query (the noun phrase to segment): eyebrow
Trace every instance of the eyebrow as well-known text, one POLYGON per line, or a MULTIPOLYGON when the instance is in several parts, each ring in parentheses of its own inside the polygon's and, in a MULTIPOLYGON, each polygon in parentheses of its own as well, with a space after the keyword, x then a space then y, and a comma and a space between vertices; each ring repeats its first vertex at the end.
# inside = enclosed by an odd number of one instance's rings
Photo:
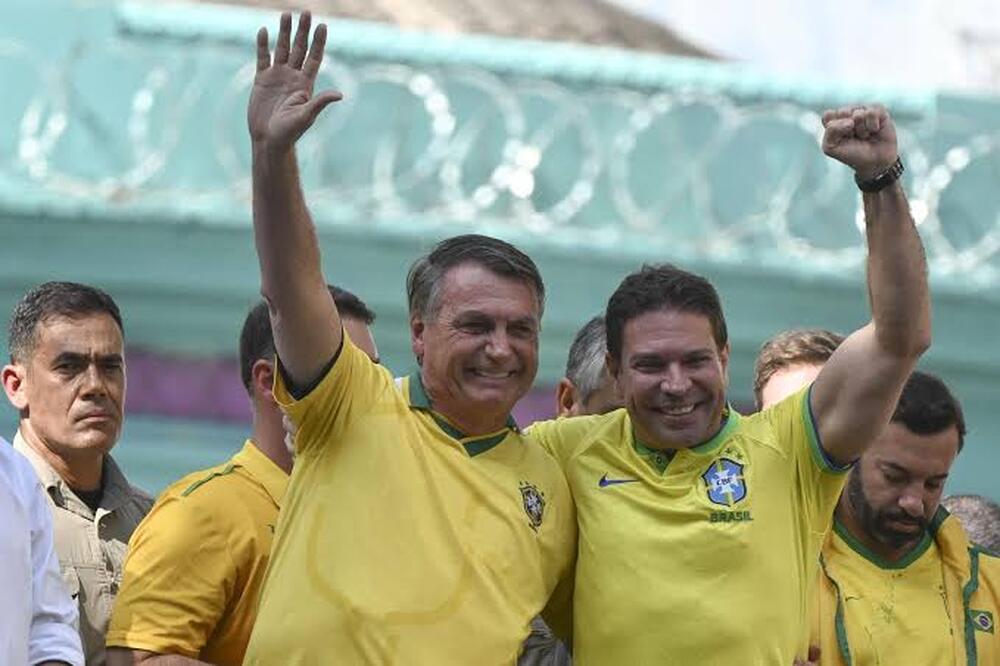
MULTIPOLYGON (((881 465, 889 468, 894 471, 904 474, 909 477, 913 474, 903 466, 887 461, 880 461, 881 465)), ((942 480, 948 477, 950 473, 944 473, 926 477, 930 480, 942 480)))
MULTIPOLYGON (((83 353, 71 351, 63 351, 56 356, 53 362, 55 363, 68 361, 79 362, 89 361, 91 356, 83 353)), ((94 355, 99 362, 114 361, 123 361, 123 355, 116 353, 110 354, 100 354, 94 355)))

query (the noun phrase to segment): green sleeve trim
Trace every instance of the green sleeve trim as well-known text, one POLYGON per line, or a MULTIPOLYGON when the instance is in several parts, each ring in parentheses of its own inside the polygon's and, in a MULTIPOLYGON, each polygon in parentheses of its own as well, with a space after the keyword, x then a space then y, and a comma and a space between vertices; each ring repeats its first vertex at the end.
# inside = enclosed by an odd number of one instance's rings
POLYGON ((193 483, 181 493, 181 497, 187 497, 200 487, 216 477, 224 476, 229 474, 238 466, 232 463, 231 463, 220 471, 216 471, 201 479, 193 483))
POLYGON ((970 579, 964 587, 962 596, 963 602, 964 626, 964 632, 966 652, 966 666, 978 666, 978 656, 975 637, 976 629, 970 609, 971 596, 977 591, 979 584, 979 549, 974 546, 969 548, 970 562, 970 579))
POLYGON ((835 591, 837 603, 834 621, 837 645, 840 655, 845 666, 852 666, 852 659, 849 644, 847 637, 844 609, 841 591, 839 585, 836 581, 829 573, 826 568, 825 558, 821 554, 820 559, 821 570, 833 587, 835 591))
POLYGON ((824 471, 834 474, 843 474, 849 471, 853 466, 853 462, 841 466, 831 459, 823 447, 811 405, 811 397, 812 383, 805 392, 802 404, 802 416, 809 443, 809 447, 815 464, 824 471))

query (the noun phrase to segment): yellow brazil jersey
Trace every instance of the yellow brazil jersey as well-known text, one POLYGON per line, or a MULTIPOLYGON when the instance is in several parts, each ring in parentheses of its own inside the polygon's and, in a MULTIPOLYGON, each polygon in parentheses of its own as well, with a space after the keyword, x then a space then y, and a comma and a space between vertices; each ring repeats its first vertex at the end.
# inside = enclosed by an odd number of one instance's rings
MULTIPOLYGON (((849 663, 855 666, 876 666, 898 664, 955 664, 955 641, 964 637, 953 635, 953 623, 950 617, 940 552, 929 533, 908 555, 896 562, 885 561, 853 537, 842 524, 835 523, 834 531, 823 550, 823 565, 827 574, 837 585, 840 612, 835 615, 839 634, 845 639, 849 652, 849 663)), ((822 664, 840 664, 841 652, 837 645, 822 645, 822 664)))
POLYGON ((568 488, 556 462, 540 448, 528 444, 514 425, 485 437, 467 438, 433 412, 417 375, 395 382, 386 369, 373 363, 345 337, 344 346, 330 371, 304 399, 294 400, 278 376, 274 394, 297 426, 295 467, 282 512, 258 616, 245 663, 265 665, 330 664, 415 666, 453 664, 485 666, 514 664, 533 617, 538 614, 560 580, 568 576, 575 547, 575 520, 568 488))
POLYGON ((723 428, 714 438, 694 448, 655 453, 636 444, 628 411, 535 424, 528 434, 557 455, 565 471, 576 503, 579 531, 574 604, 574 665, 579 666, 718 666, 785 665, 806 654, 808 591, 817 574, 819 551, 845 476, 830 465, 819 447, 808 404, 806 389, 768 410, 746 418, 729 409, 723 428))
POLYGON ((190 657, 221 666, 241 665, 254 622, 257 602, 266 569, 280 505, 289 477, 249 440, 227 464, 188 475, 166 489, 130 539, 122 586, 115 603, 106 642, 109 647, 122 647, 190 657))

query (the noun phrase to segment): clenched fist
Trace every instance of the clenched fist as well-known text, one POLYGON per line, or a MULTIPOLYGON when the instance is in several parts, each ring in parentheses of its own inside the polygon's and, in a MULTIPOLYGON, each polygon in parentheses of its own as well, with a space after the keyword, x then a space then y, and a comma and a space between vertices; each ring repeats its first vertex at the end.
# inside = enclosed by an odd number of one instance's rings
POLYGON ((822 145, 824 153, 854 169, 859 179, 868 180, 893 165, 898 156, 897 138, 893 122, 887 110, 882 105, 845 107, 823 113, 822 121, 825 129, 822 145))

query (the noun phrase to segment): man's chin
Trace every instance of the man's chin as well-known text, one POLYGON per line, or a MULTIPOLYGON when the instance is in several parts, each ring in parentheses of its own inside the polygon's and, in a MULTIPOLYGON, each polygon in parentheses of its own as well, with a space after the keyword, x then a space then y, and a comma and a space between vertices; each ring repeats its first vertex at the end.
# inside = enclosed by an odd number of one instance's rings
POLYGON ((107 453, 115 446, 120 431, 108 432, 100 430, 92 430, 84 433, 80 436, 76 438, 71 447, 80 451, 107 453))
POLYGON ((923 537, 926 529, 916 529, 911 532, 907 532, 899 531, 887 528, 881 528, 878 533, 878 538, 881 542, 890 547, 898 550, 916 545, 923 537))

